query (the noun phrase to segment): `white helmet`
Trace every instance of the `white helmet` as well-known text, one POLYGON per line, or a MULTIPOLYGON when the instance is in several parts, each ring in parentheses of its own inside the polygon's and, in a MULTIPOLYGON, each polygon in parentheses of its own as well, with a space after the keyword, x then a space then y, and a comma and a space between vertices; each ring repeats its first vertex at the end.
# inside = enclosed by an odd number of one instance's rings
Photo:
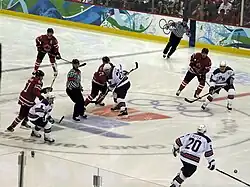
POLYGON ((202 124, 198 126, 197 131, 198 133, 202 133, 202 134, 206 133, 207 129, 206 130, 206 125, 202 124))
POLYGON ((55 97, 54 93, 50 92, 49 92, 45 94, 45 99, 49 101, 50 104, 53 104, 55 97))
POLYGON ((221 61, 220 63, 220 67, 226 67, 227 65, 226 61, 221 61))
POLYGON ((107 73, 111 70, 111 65, 109 63, 106 63, 105 65, 104 63, 103 70, 106 74, 107 73))

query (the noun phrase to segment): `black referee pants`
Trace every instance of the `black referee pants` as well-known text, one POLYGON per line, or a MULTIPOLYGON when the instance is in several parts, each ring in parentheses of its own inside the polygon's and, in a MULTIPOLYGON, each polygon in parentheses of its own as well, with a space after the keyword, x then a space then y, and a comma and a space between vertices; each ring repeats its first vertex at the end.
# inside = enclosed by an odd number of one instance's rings
POLYGON ((169 58, 173 53, 174 53, 178 46, 182 38, 183 37, 177 37, 172 31, 170 37, 169 41, 166 46, 163 52, 165 55, 166 53, 169 58))
POLYGON ((85 110, 84 105, 84 99, 83 97, 80 89, 71 89, 67 88, 66 91, 67 94, 75 104, 74 107, 73 117, 77 117, 84 115, 85 110))

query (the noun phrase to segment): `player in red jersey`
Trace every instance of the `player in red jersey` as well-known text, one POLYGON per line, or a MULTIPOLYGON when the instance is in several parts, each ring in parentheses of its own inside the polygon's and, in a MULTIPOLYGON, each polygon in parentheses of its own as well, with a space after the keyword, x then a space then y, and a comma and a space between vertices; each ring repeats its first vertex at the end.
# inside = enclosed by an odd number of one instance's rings
POLYGON ((98 104, 104 107, 104 103, 102 103, 104 97, 103 97, 107 90, 107 77, 103 70, 103 66, 109 62, 112 67, 113 65, 110 61, 109 57, 106 56, 102 58, 102 60, 103 64, 99 66, 98 71, 94 73, 92 81, 92 85, 91 94, 89 95, 88 96, 85 101, 85 106, 86 106, 97 96, 99 92, 101 92, 96 100, 99 102, 95 104, 98 104))
POLYGON ((206 77, 206 73, 208 73, 210 71, 211 67, 211 61, 209 57, 207 56, 209 52, 210 51, 206 48, 203 48, 201 52, 196 53, 191 56, 190 64, 189 65, 189 69, 184 78, 184 79, 179 87, 178 91, 176 93, 177 96, 179 96, 181 92, 191 80, 195 77, 197 77, 199 82, 199 84, 194 94, 194 97, 198 99, 199 95, 204 87, 205 85, 206 77))
POLYGON ((12 123, 7 129, 7 131, 12 132, 13 132, 15 127, 21 122, 21 127, 25 128, 29 128, 31 127, 27 124, 28 120, 28 116, 29 110, 35 103, 35 100, 37 96, 40 100, 44 98, 43 97, 41 94, 41 93, 45 93, 53 90, 51 89, 53 88, 46 88, 42 89, 43 82, 42 81, 42 80, 44 76, 44 72, 40 70, 38 70, 37 72, 36 70, 35 76, 29 79, 25 86, 25 87, 21 92, 19 96, 19 99, 18 104, 21 105, 20 110, 18 115, 12 123))
POLYGON ((60 53, 59 52, 59 48, 57 39, 53 36, 54 32, 52 28, 48 28, 47 30, 47 34, 46 35, 42 35, 36 38, 36 42, 37 52, 38 50, 37 58, 35 63, 34 72, 33 74, 39 69, 40 65, 46 54, 47 52, 54 72, 54 76, 57 76, 58 72, 57 73, 56 60, 54 59, 61 59, 60 53))

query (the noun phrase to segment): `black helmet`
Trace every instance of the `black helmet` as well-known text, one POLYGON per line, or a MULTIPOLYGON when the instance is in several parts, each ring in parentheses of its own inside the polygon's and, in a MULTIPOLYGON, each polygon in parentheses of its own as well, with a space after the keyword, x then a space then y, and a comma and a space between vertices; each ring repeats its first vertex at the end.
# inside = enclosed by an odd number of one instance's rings
POLYGON ((35 76, 38 77, 43 77, 45 74, 43 71, 39 70, 38 69, 35 73, 35 76))
POLYGON ((201 52, 201 53, 208 54, 209 52, 210 51, 206 48, 203 48, 201 52))
POLYGON ((72 64, 80 64, 80 63, 78 59, 73 59, 72 62, 72 64))
POLYGON ((109 57, 105 56, 102 58, 103 63, 109 63, 110 61, 109 57))
POLYGON ((54 34, 54 30, 52 28, 48 28, 47 30, 47 34, 50 33, 54 34))

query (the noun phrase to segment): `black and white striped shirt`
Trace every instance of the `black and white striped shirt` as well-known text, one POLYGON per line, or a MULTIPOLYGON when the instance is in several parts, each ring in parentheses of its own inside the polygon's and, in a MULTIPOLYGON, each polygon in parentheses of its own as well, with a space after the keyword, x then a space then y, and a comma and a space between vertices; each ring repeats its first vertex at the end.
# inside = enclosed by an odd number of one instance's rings
POLYGON ((180 22, 176 22, 172 25, 174 25, 174 27, 170 29, 177 37, 182 38, 185 33, 188 35, 190 35, 190 30, 188 26, 186 25, 187 26, 183 26, 182 22, 178 21, 180 22))
POLYGON ((67 76, 67 80, 66 87, 70 89, 82 89, 81 82, 81 71, 78 69, 76 69, 72 68, 69 72, 67 76))

